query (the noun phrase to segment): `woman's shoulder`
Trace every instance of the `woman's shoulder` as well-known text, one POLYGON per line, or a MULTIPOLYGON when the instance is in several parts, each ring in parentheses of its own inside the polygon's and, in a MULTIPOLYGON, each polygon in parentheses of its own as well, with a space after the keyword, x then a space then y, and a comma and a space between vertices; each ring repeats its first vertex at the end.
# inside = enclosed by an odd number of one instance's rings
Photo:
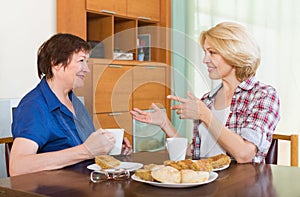
POLYGON ((266 106, 271 106, 274 108, 278 108, 273 106, 275 106, 275 105, 279 107, 280 103, 280 100, 279 95, 275 87, 271 86, 273 85, 266 84, 260 81, 257 81, 257 82, 253 87, 250 92, 248 92, 246 96, 249 98, 252 98, 252 101, 256 101, 253 103, 258 103, 262 104, 262 103, 266 106))
POLYGON ((27 109, 27 110, 31 110, 31 111, 38 108, 46 108, 47 106, 46 100, 44 99, 43 95, 38 89, 37 87, 26 94, 21 100, 18 106, 18 108, 21 108, 22 110, 23 111, 27 109))
POLYGON ((269 95, 278 95, 277 91, 275 87, 269 84, 266 84, 260 81, 257 81, 257 82, 254 87, 255 92, 258 93, 262 94, 263 93, 269 95))
POLYGON ((239 86, 240 88, 245 90, 247 92, 256 95, 277 95, 277 90, 272 85, 266 84, 263 82, 259 80, 254 77, 252 77, 242 82, 239 86))

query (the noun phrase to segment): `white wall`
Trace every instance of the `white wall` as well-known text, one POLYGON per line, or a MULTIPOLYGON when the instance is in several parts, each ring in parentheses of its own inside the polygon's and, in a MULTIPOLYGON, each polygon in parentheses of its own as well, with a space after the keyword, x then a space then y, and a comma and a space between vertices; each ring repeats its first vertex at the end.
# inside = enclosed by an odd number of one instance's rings
POLYGON ((1 1, 0 14, 0 25, 1 29, 0 34, 0 41, 1 45, 0 52, 0 98, 8 98, 21 97, 36 85, 39 80, 37 72, 36 59, 38 47, 54 33, 56 32, 56 0, 11 0, 7 1, 1 1))
MULTIPOLYGON (((2 0, 0 8, 0 25, 1 29, 0 34, 0 41, 1 45, 0 50, 0 98, 21 98, 39 82, 37 71, 37 51, 39 46, 52 35, 56 32, 56 0, 2 0)), ((4 158, 0 156, 0 177, 6 176, 4 158)), ((3 146, 0 146, 0 155, 3 156, 4 154, 3 146)))

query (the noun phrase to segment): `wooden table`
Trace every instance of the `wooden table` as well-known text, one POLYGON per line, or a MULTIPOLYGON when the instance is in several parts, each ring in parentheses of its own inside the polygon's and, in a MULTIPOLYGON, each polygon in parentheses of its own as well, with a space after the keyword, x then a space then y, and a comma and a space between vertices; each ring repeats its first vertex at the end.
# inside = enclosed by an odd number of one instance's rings
MULTIPOLYGON (((22 196, 21 193, 26 191, 26 196, 34 195, 59 196, 69 196, 73 197, 82 196, 117 196, 141 196, 145 197, 162 196, 191 196, 223 196, 227 197, 240 196, 245 197, 249 196, 254 197, 283 196, 285 197, 300 196, 300 168, 283 166, 256 164, 238 164, 232 163, 228 169, 218 172, 219 176, 214 182, 196 187, 188 188, 165 188, 157 187, 131 180, 113 181, 108 181, 100 183, 92 183, 90 180, 90 170, 87 169, 86 166, 95 162, 90 160, 59 170, 47 171, 0 179, 0 196, 5 196, 9 194, 14 194, 22 196)), ((162 164, 163 161, 169 159, 165 151, 151 153, 147 152, 136 153, 129 156, 119 156, 118 159, 125 161, 133 161, 145 164, 153 163, 162 164)))

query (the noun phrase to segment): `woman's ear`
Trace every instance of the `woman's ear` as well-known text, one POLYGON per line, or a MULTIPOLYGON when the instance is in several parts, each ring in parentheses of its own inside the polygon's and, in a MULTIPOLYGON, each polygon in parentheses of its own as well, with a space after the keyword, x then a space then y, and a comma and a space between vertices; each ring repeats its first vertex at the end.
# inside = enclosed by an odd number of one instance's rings
POLYGON ((63 70, 63 66, 61 62, 60 64, 54 65, 52 64, 51 70, 52 70, 53 75, 57 75, 54 73, 58 73, 62 68, 63 70))
POLYGON ((57 71, 59 71, 62 67, 63 69, 63 65, 61 62, 60 64, 54 65, 52 63, 52 68, 57 71))

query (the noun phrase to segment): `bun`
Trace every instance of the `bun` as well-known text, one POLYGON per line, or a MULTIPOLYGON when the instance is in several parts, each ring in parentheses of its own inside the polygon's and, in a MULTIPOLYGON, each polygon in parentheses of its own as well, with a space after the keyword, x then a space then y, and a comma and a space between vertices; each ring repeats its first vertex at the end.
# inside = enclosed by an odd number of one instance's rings
POLYGON ((164 183, 180 183, 181 181, 181 175, 180 171, 170 166, 164 166, 166 167, 162 167, 155 170, 151 171, 151 176, 152 176, 154 180, 164 183))
POLYGON ((158 169, 162 167, 164 167, 164 165, 150 164, 146 165, 144 165, 144 169, 146 169, 152 171, 158 169))
POLYGON ((185 159, 187 160, 174 161, 170 160, 164 161, 164 165, 166 166, 170 166, 177 169, 177 170, 190 169, 196 171, 212 171, 213 169, 211 160, 207 159, 205 159, 193 161, 189 159, 185 159))
POLYGON ((214 169, 223 167, 224 166, 229 165, 231 162, 231 160, 229 156, 225 154, 221 154, 211 157, 208 158, 212 161, 211 162, 212 166, 214 169))
POLYGON ((143 180, 150 181, 154 181, 153 177, 151 175, 151 170, 145 169, 138 169, 137 171, 136 169, 135 175, 142 179, 143 180))
POLYGON ((192 163, 194 164, 192 164, 190 169, 197 171, 212 171, 213 169, 212 163, 210 159, 200 159, 202 160, 197 160, 192 163))
POLYGON ((114 168, 120 165, 120 161, 109 155, 99 155, 95 157, 95 163, 99 165, 102 169, 105 169, 114 168))
POLYGON ((203 171, 197 171, 186 169, 182 170, 181 171, 181 182, 184 183, 198 183, 207 181, 209 178, 209 172, 203 171))

